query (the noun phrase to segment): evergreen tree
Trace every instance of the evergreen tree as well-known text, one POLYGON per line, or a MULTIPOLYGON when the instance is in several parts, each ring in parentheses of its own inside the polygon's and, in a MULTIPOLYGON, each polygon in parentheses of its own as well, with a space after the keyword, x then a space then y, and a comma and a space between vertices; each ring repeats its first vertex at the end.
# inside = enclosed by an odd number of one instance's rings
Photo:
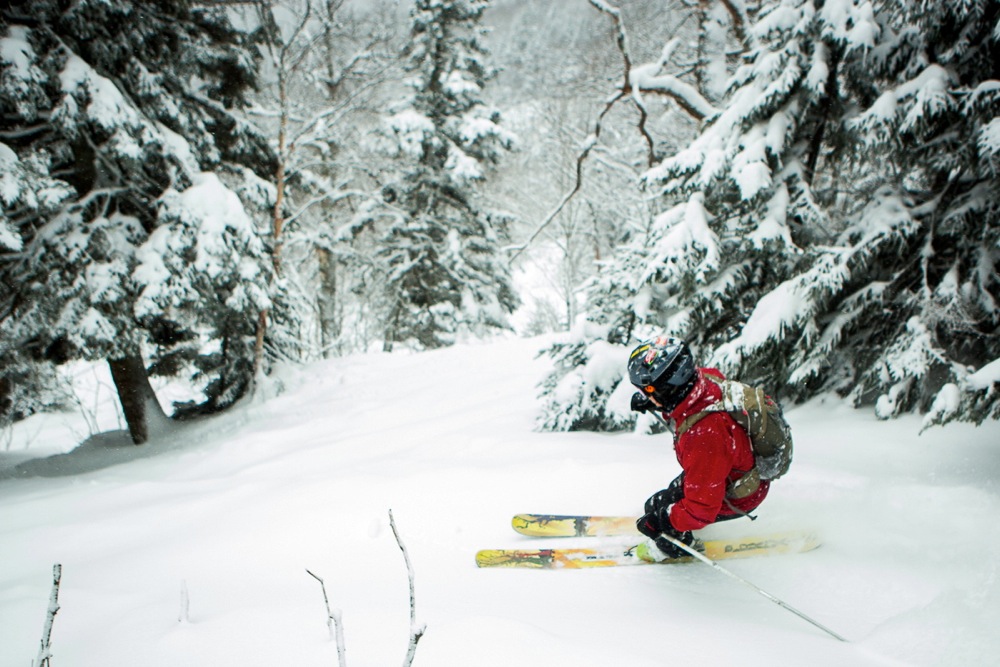
MULTIPOLYGON (((256 74, 248 37, 232 28, 224 8, 198 7, 182 1, 156 3, 35 0, 7 2, 0 12, 0 158, 7 178, 19 182, 21 188, 4 188, 0 259, 0 373, 15 393, 31 391, 33 384, 21 382, 26 368, 75 359, 108 360, 134 441, 143 442, 163 414, 148 381, 146 358, 151 358, 153 373, 189 373, 202 386, 210 410, 228 405, 249 387, 256 312, 267 304, 267 250, 235 193, 260 190, 261 180, 248 166, 267 174, 274 161, 265 141, 236 114, 256 74)), ((32 406, 23 393, 8 399, 12 405, 32 406)))
MULTIPOLYGON (((999 413, 1000 395, 995 391, 998 313, 996 133, 998 45, 996 2, 871 3, 866 0, 782 0, 764 4, 750 30, 750 50, 735 73, 724 104, 691 145, 648 172, 645 183, 663 194, 669 207, 645 235, 637 236, 591 289, 591 315, 605 340, 624 344, 660 331, 687 338, 707 363, 786 397, 802 398, 831 390, 850 395, 856 404, 875 403, 878 415, 887 417, 915 409, 930 410, 928 422, 957 418, 978 421, 999 413)), ((593 393, 571 401, 571 414, 593 401, 593 393)), ((606 416, 600 424, 611 429, 620 424, 606 416)), ((607 396, 620 376, 601 389, 607 396)), ((550 406, 546 424, 556 426, 550 406)))
POLYGON ((884 182, 902 196, 913 230, 908 253, 890 257, 880 271, 892 270, 883 299, 883 311, 865 324, 878 346, 878 355, 859 359, 856 398, 878 395, 877 411, 884 417, 914 408, 929 410, 925 423, 940 423, 953 419, 977 422, 1000 414, 1000 168, 1000 2, 927 0, 888 6, 883 39, 872 60, 877 80, 884 83, 877 98, 851 124, 861 135, 869 155, 885 156, 898 173, 884 175, 884 182), (882 333, 888 323, 890 336, 882 333))
POLYGON ((381 239, 379 257, 385 269, 389 301, 385 338, 386 349, 405 341, 428 349, 450 344, 462 333, 480 334, 507 326, 506 317, 518 303, 498 247, 506 232, 507 218, 481 210, 477 202, 475 182, 485 178, 489 166, 496 162, 502 149, 510 146, 510 138, 500 127, 498 113, 483 106, 480 93, 492 73, 484 61, 483 29, 478 25, 487 3, 482 0, 416 0, 406 65, 407 83, 412 92, 390 119, 397 158, 402 165, 398 178, 383 188, 384 197, 394 210, 394 218, 381 239))

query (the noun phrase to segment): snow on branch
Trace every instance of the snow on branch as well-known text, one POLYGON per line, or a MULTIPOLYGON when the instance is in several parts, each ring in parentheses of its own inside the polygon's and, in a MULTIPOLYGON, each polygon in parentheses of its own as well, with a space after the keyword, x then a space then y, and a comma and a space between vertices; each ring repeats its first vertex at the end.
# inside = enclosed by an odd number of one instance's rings
POLYGON ((708 222, 709 214, 705 209, 704 194, 696 191, 686 202, 677 205, 660 216, 656 222, 657 226, 667 230, 663 238, 655 244, 652 255, 658 258, 657 262, 650 266, 643 278, 643 283, 653 279, 652 272, 662 265, 667 264, 685 265, 692 271, 698 282, 703 284, 721 267, 721 251, 719 239, 709 226, 708 222))
POLYGON ((749 21, 746 9, 743 0, 721 0, 722 5, 730 16, 731 23, 734 34, 744 47, 748 51, 752 45, 750 36, 747 31, 747 25, 749 21))
POLYGON ((932 63, 914 77, 885 92, 866 110, 850 122, 852 127, 859 129, 869 143, 885 143, 899 131, 912 132, 921 123, 938 116, 951 109, 955 104, 949 91, 952 85, 952 76, 946 68, 932 63), (893 127, 899 122, 898 128, 893 127))
POLYGON ((693 86, 682 81, 677 77, 663 72, 676 48, 678 40, 673 39, 664 47, 660 59, 652 63, 636 66, 628 73, 627 90, 632 93, 639 106, 643 106, 641 97, 643 92, 664 95, 670 97, 688 114, 699 121, 717 114, 718 110, 693 86))

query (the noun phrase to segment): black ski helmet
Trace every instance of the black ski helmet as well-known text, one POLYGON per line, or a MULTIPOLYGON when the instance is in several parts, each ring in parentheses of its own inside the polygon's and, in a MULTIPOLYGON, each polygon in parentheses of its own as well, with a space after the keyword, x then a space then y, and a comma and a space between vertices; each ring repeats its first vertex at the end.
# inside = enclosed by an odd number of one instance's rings
POLYGON ((642 343, 633 350, 629 357, 628 370, 631 383, 647 395, 656 399, 666 411, 673 411, 688 394, 697 380, 697 374, 694 358, 688 345, 682 340, 675 338, 662 336, 642 343))

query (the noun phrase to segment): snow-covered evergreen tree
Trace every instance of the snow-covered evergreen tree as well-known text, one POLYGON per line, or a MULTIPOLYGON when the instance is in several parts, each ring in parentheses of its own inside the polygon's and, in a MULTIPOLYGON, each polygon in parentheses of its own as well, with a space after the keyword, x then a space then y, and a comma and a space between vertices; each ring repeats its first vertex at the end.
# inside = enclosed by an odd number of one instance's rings
POLYGON ((1000 418, 1000 155, 1000 3, 995 0, 964 1, 928 0, 891 6, 882 42, 872 55, 877 79, 886 84, 850 125, 862 135, 869 155, 887 158, 897 173, 883 175, 889 187, 901 194, 914 230, 907 255, 895 256, 878 270, 892 269, 882 307, 891 311, 889 322, 881 314, 870 317, 867 323, 873 338, 889 323, 893 335, 887 340, 878 338, 880 355, 858 365, 861 381, 854 396, 878 395, 878 414, 887 416, 917 407, 929 411, 925 423, 939 423, 952 419, 980 422, 987 418, 1000 418))
POLYGON ((461 333, 479 334, 507 327, 506 315, 518 304, 499 246, 506 234, 507 218, 484 211, 477 200, 476 185, 512 139, 499 125, 499 114, 481 103, 481 91, 492 73, 486 62, 480 20, 487 3, 483 0, 417 0, 412 13, 411 41, 406 56, 407 85, 412 91, 389 118, 400 175, 382 189, 386 201, 394 210, 394 219, 383 233, 379 255, 386 272, 385 283, 390 303, 386 317, 385 348, 404 341, 427 349, 449 344, 461 333))
POLYGON ((59 363, 70 359, 109 360, 134 441, 143 442, 162 413, 148 382, 146 358, 152 359, 154 372, 197 374, 209 409, 227 406, 249 387, 256 313, 267 304, 268 251, 233 190, 258 190, 261 180, 248 166, 268 174, 274 158, 261 136, 235 113, 256 74, 248 38, 230 25, 225 9, 180 2, 117 2, 8 1, 0 12, 0 151, 4 183, 0 262, 0 376, 25 367, 10 360, 59 363))
MULTIPOLYGON (((878 414, 886 417, 915 409, 931 410, 928 421, 955 418, 979 421, 1000 409, 991 363, 1000 357, 998 295, 996 115, 998 110, 998 2, 870 2, 866 0, 776 0, 763 4, 748 34, 749 51, 734 75, 722 107, 692 144, 647 173, 646 183, 670 205, 646 234, 638 236, 591 287, 591 316, 605 340, 622 343, 622 368, 628 343, 661 331, 688 338, 705 362, 785 397, 802 398, 829 390, 851 395, 856 404, 875 403, 878 414)), ((571 406, 593 403, 592 395, 579 394, 571 406)), ((546 425, 559 426, 550 407, 546 425)), ((609 396, 617 378, 602 389, 609 396)))

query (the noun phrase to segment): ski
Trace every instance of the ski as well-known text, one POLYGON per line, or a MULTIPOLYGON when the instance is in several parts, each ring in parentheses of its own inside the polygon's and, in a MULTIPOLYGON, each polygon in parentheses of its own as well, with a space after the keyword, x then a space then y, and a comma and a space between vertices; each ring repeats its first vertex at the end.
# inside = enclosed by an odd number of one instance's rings
POLYGON ((638 535, 635 517, 619 516, 550 515, 544 514, 517 514, 512 519, 512 526, 515 531, 521 534, 536 537, 564 537, 638 535))
MULTIPOLYGON (((581 548, 497 549, 479 551, 476 555, 477 566, 481 568, 506 567, 541 569, 575 569, 631 565, 654 564, 645 553, 646 543, 623 545, 612 545, 581 548)), ((797 531, 730 539, 710 540, 703 542, 704 554, 713 561, 731 559, 806 552, 821 546, 815 534, 797 531)), ((685 563, 692 561, 691 556, 667 561, 661 564, 685 563)))

